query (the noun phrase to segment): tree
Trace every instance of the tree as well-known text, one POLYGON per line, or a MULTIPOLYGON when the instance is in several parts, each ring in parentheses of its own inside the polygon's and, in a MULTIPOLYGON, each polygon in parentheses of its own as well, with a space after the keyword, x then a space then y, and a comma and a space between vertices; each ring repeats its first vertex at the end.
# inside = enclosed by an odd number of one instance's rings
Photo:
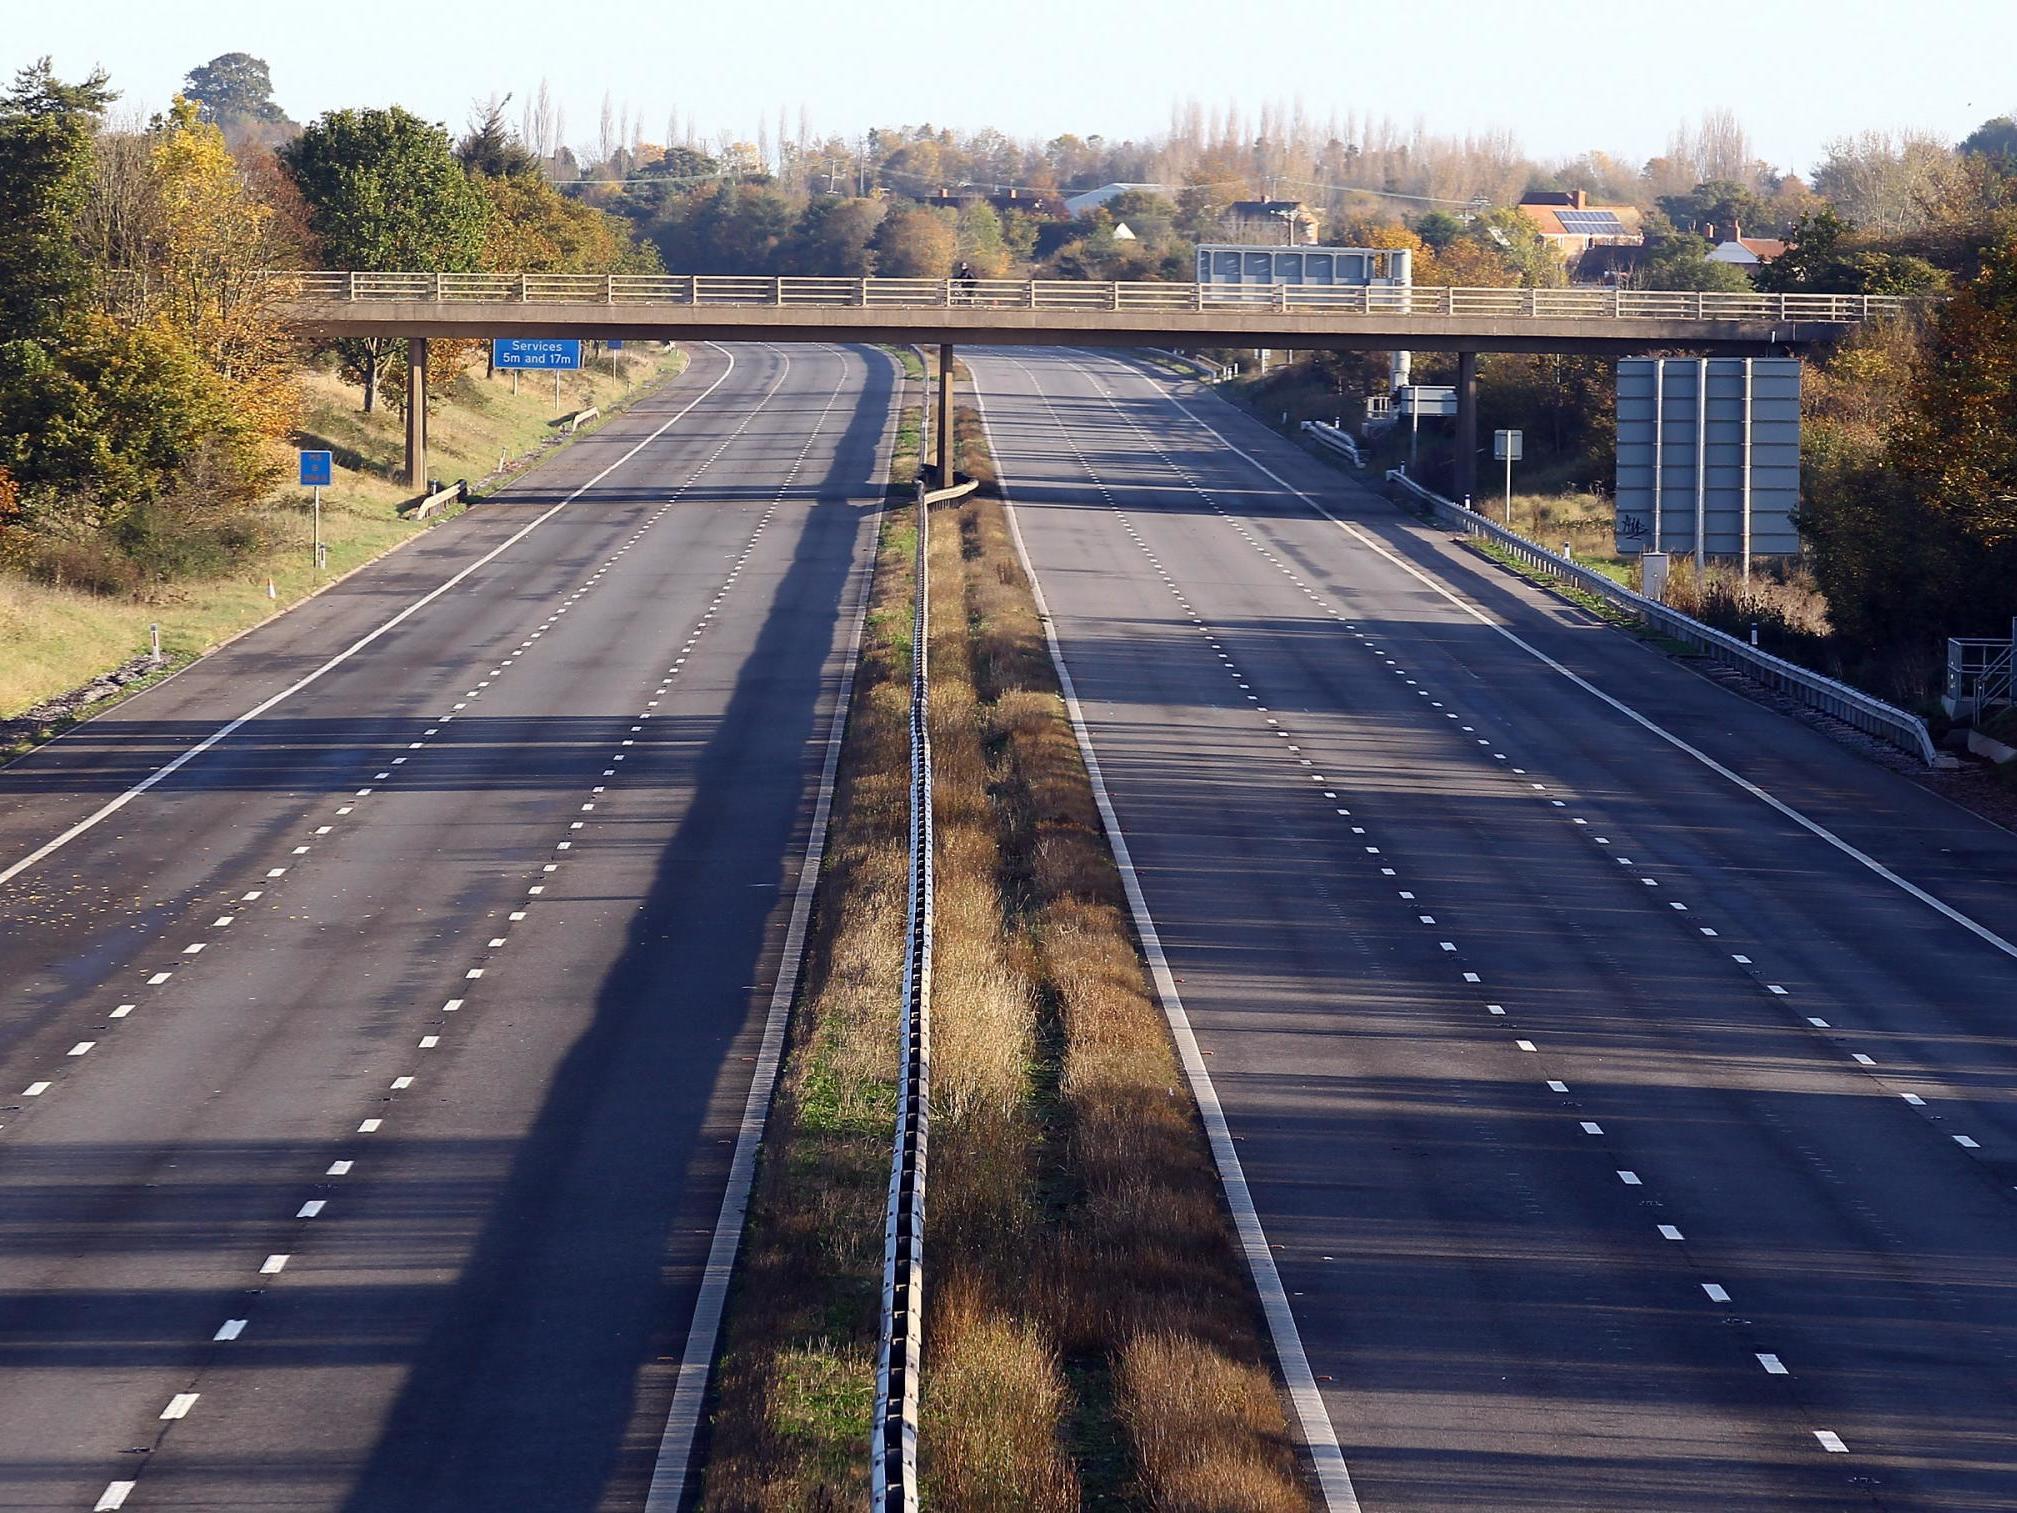
POLYGON ((1414 229, 1421 242, 1431 249, 1440 252, 1465 232, 1465 222, 1461 217, 1446 211, 1432 211, 1423 215, 1415 222, 1414 229))
POLYGON ((1764 203, 1752 188, 1733 180, 1713 180, 1699 183, 1686 195, 1664 195, 1657 200, 1659 207, 1678 229, 1718 239, 1738 237, 1746 225, 1756 231, 1765 216, 1764 203))
POLYGON ((204 122, 218 126, 233 146, 251 144, 271 146, 292 135, 296 126, 273 99, 269 67, 265 61, 244 52, 225 53, 189 71, 180 94, 198 105, 204 122))
MULTIPOLYGON (((447 131, 396 108, 343 110, 328 112, 285 147, 280 156, 309 206, 311 225, 331 265, 348 270, 472 271, 481 265, 487 205, 451 151, 447 131)), ((375 408, 381 364, 395 344, 380 337, 337 342, 339 355, 362 382, 364 410, 375 408)))
POLYGON ((1749 293, 1755 288, 1751 279, 1739 266, 1709 259, 1710 244, 1690 231, 1648 240, 1647 253, 1640 275, 1640 286, 1651 290, 1749 293))
POLYGON ((78 235, 79 220, 89 200, 93 173, 92 135, 97 117, 115 97, 101 71, 73 85, 56 80, 47 57, 19 71, 10 89, 0 97, 0 337, 48 335, 83 301, 91 269, 78 235))
MULTIPOLYGON (((2017 232, 1984 251, 1982 271, 1942 306, 1934 317, 1927 357, 1916 376, 1912 414, 1901 429, 1894 455, 1903 470, 1921 483, 1933 508, 1955 519, 1971 538, 2005 553, 2017 548, 2017 363, 2017 232)), ((2009 608, 2017 611, 2017 580, 2007 585, 2009 608)))
POLYGON ((959 258, 970 265, 976 276, 982 278, 1000 278, 1008 272, 1009 256, 1003 237, 1001 218, 990 203, 976 198, 961 206, 957 216, 956 239, 959 258))
POLYGON ((956 234, 953 215, 916 204, 904 204, 888 211, 878 229, 874 243, 879 271, 885 276, 943 278, 951 274, 956 252, 956 234))
POLYGON ((1922 294, 1938 290, 1946 281, 1941 271, 1925 259, 1907 254, 1884 251, 1855 241, 1854 228, 1829 209, 1803 216, 1792 232, 1787 249, 1761 270, 1758 286, 1769 292, 1922 294))
POLYGON ((1987 160, 2003 174, 2017 174, 2017 121, 2008 115, 1987 120, 1959 144, 1958 151, 1963 156, 1987 160))
MULTIPOLYGON (((207 452, 220 447, 256 450, 258 435, 191 349, 161 323, 129 325, 98 315, 82 315, 70 322, 59 347, 27 340, 0 344, 0 463, 26 488, 38 488, 45 500, 68 493, 95 501, 107 525, 166 496, 177 475, 207 452)), ((217 502, 236 505, 256 493, 262 480, 233 468, 217 502)))
POLYGON ((200 106, 203 121, 220 125, 233 118, 263 122, 284 122, 286 115, 272 98, 273 90, 268 63, 245 52, 223 54, 191 70, 185 79, 183 96, 200 106))
POLYGON ((537 160, 506 124, 504 110, 510 96, 493 96, 471 120, 469 130, 456 145, 455 155, 472 177, 507 178, 538 171, 537 160))
POLYGON ((1959 158, 1943 141, 1923 134, 1870 131, 1830 141, 1827 156, 1813 176, 1813 188, 1832 204, 1841 217, 1874 235, 1887 236, 1917 230, 1931 218, 1935 206, 1950 194, 1958 176, 1959 158))
POLYGON ((871 199, 826 197, 812 200, 779 251, 779 271, 797 276, 865 277, 875 272, 876 262, 872 246, 883 211, 881 202, 871 199))
MULTIPOLYGON (((274 440, 288 433, 296 422, 299 399, 294 377, 299 350, 280 319, 274 283, 264 274, 279 264, 274 211, 252 192, 216 125, 200 121, 194 104, 178 96, 153 144, 152 169, 161 213, 155 285, 161 291, 156 313, 207 364, 227 389, 226 401, 244 425, 233 435, 274 440)), ((234 452, 228 460, 235 472, 259 476, 264 459, 252 452, 234 452)))
POLYGON ((477 183, 489 206, 483 249, 482 265, 493 272, 655 273, 661 266, 652 250, 634 240, 629 222, 560 192, 534 171, 511 176, 482 178, 477 183))

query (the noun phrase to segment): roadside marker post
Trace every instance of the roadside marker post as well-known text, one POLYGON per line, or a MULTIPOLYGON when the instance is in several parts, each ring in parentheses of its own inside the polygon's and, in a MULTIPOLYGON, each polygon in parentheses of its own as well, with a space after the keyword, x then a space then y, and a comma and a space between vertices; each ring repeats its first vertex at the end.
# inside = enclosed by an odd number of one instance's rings
POLYGON ((322 488, 333 485, 333 453, 328 450, 304 450, 299 453, 299 481, 302 486, 311 488, 313 492, 313 557, 315 569, 319 574, 326 565, 326 549, 321 539, 320 524, 320 497, 322 488))
POLYGON ((1518 429, 1501 429, 1494 432, 1493 450, 1495 459, 1503 460, 1505 465, 1504 504, 1505 525, 1510 529, 1512 525, 1511 506, 1511 485, 1512 463, 1523 457, 1523 431, 1518 429))

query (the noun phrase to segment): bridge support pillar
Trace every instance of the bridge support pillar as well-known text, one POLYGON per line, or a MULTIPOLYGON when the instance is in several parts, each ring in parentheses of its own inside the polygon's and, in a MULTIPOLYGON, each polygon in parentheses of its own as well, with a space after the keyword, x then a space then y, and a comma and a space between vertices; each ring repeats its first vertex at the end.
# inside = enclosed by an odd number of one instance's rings
POLYGON ((410 337, 407 344, 408 354, 406 414, 405 481, 408 488, 425 490, 427 469, 426 446, 427 386, 427 339, 410 337))
POLYGON ((1456 416, 1454 492, 1459 501, 1468 503, 1476 494, 1478 445, 1477 384, 1478 353, 1473 350, 1460 350, 1457 354, 1457 366, 1455 383, 1457 412, 1456 416))
POLYGON ((940 344, 938 351, 939 378, 936 458, 939 488, 948 488, 953 484, 954 444, 953 373, 955 360, 953 344, 940 344))

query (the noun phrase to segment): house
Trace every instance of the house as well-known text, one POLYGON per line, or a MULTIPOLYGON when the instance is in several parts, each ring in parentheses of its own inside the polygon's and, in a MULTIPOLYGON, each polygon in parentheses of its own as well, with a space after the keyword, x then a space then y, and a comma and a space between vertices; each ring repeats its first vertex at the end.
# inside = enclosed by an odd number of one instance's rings
POLYGON ((1516 208, 1532 225, 1539 236, 1571 262, 1596 245, 1639 245, 1644 242, 1641 213, 1636 207, 1591 205, 1585 191, 1580 189, 1560 192, 1531 192, 1523 197, 1516 208))
POLYGON ((1746 237, 1741 234, 1741 228, 1733 228, 1733 235, 1720 241, 1707 255, 1707 260, 1739 266, 1749 271, 1771 262, 1786 251, 1789 244, 1782 239, 1746 237))
POLYGON ((1316 210, 1300 201, 1267 199, 1236 201, 1229 205, 1221 218, 1228 241, 1253 245, 1315 245, 1321 238, 1321 216, 1316 210))
POLYGON ((1114 182, 1089 190, 1066 196, 1063 203, 1066 213, 1073 217, 1081 216, 1125 193, 1139 191, 1162 195, 1170 193, 1169 187, 1158 183, 1134 182, 1114 182))

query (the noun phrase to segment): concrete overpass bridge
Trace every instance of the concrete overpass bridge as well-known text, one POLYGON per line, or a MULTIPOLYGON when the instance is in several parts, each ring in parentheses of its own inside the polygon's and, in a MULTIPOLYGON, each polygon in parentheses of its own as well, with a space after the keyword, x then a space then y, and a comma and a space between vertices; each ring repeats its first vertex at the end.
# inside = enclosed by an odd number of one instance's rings
MULTIPOLYGON (((1458 455, 1475 460, 1477 355, 1486 351, 1622 356, 1676 351, 1713 355, 1766 355, 1834 342, 1863 322, 1906 313, 1917 301, 1897 296, 1688 292, 1579 288, 1557 289, 1208 284, 1133 282, 327 271, 281 274, 283 317, 311 336, 408 339, 410 393, 425 395, 427 339, 552 336, 594 339, 837 342, 939 345, 949 375, 953 348, 969 343, 1448 351, 1458 354, 1458 455)), ((425 473, 424 406, 409 406, 407 474, 417 485, 425 473)), ((949 421, 950 387, 941 384, 941 420, 949 421)))

